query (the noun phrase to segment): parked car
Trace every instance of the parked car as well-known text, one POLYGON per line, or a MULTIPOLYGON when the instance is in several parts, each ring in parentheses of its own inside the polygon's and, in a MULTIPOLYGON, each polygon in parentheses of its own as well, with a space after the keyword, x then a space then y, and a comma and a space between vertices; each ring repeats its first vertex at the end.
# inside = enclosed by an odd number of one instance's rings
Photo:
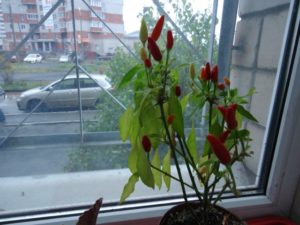
POLYGON ((16 55, 12 55, 14 56, 11 56, 10 61, 12 63, 17 63, 19 61, 17 56, 16 55))
MULTIPOLYGON (((78 107, 78 93, 77 89, 78 85, 78 80, 75 75, 69 75, 63 79, 58 80, 46 86, 34 88, 21 93, 21 94, 17 100, 17 105, 20 110, 32 111, 44 98, 47 98, 43 102, 38 109, 38 111, 48 111, 49 109, 74 108, 78 107)), ((93 108, 100 102, 99 94, 103 89, 108 90, 112 87, 109 79, 106 75, 98 74, 91 74, 91 78, 84 74, 80 74, 79 78, 80 82, 81 92, 82 106, 85 108, 93 108)))
POLYGON ((29 54, 22 60, 25 62, 32 63, 36 63, 41 62, 43 58, 42 55, 41 55, 37 53, 31 53, 33 54, 29 54))
POLYGON ((96 58, 101 61, 111 60, 114 55, 113 53, 107 53, 104 55, 98 54, 96 58))
POLYGON ((59 59, 59 62, 64 63, 72 61, 71 60, 71 56, 67 54, 63 55, 61 55, 59 59))

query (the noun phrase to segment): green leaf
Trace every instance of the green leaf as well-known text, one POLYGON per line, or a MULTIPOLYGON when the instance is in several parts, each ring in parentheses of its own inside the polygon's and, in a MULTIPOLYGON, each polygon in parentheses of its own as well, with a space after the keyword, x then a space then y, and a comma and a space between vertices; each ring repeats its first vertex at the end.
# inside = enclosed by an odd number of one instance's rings
MULTIPOLYGON (((160 189, 162 185, 162 173, 159 171, 153 168, 152 167, 152 171, 153 173, 154 179, 156 186, 160 189)), ((160 169, 160 160, 159 153, 158 149, 156 149, 151 164, 155 167, 160 169)))
MULTIPOLYGON (((171 149, 169 149, 167 153, 163 159, 162 164, 162 170, 168 174, 171 174, 171 149)), ((168 191, 170 190, 171 178, 165 174, 163 175, 163 179, 168 191)))
POLYGON ((124 187, 123 190, 120 200, 121 204, 122 203, 133 193, 135 188, 135 184, 138 182, 139 178, 137 174, 135 173, 134 175, 133 173, 124 187))
POLYGON ((137 168, 138 173, 142 181, 145 185, 154 189, 154 179, 150 164, 145 151, 141 148, 136 151, 138 151, 137 168))
POLYGON ((247 95, 245 96, 251 96, 256 92, 256 88, 254 87, 253 87, 249 89, 247 95))
POLYGON ((136 119, 134 118, 138 118, 137 117, 135 112, 132 116, 131 124, 130 139, 131 144, 135 144, 136 142, 137 141, 141 141, 139 140, 139 136, 140 130, 139 121, 136 119))
POLYGON ((197 163, 198 157, 197 147, 196 144, 196 134, 194 124, 193 122, 192 127, 192 128, 190 132, 187 140, 187 144, 189 148, 189 150, 192 156, 194 162, 197 163))
POLYGON ((183 110, 184 111, 185 111, 187 104, 189 100, 189 98, 191 94, 192 93, 190 93, 186 95, 181 99, 180 104, 181 102, 181 106, 183 110))
POLYGON ((128 71, 124 76, 121 81, 118 85, 117 88, 120 89, 125 87, 132 79, 142 67, 139 63, 138 65, 135 66, 128 71))
POLYGON ((132 145, 131 150, 129 154, 128 161, 128 168, 130 169, 131 173, 136 173, 137 171, 137 150, 136 145, 132 145))
POLYGON ((169 99, 169 115, 173 115, 172 114, 175 116, 174 120, 172 124, 173 129, 177 132, 177 134, 183 138, 184 138, 184 126, 182 110, 181 105, 177 97, 175 96, 171 96, 169 99))
POLYGON ((245 117, 246 118, 250 120, 258 123, 257 119, 248 111, 241 105, 238 105, 237 108, 238 113, 239 113, 245 117))
POLYGON ((124 142, 128 138, 130 133, 131 123, 133 111, 131 108, 128 108, 122 115, 119 120, 119 128, 121 140, 124 142))
POLYGON ((209 142, 207 140, 205 136, 205 142, 202 156, 204 157, 208 155, 211 151, 209 142))

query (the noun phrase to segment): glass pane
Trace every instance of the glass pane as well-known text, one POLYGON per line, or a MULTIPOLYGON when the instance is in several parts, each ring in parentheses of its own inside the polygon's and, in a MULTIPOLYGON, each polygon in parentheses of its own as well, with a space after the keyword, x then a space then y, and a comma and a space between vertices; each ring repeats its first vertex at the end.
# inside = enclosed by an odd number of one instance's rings
MULTIPOLYGON (((167 28, 174 30, 175 46, 172 53, 178 64, 194 62, 198 71, 206 61, 217 62, 222 19, 223 1, 219 1, 216 17, 215 33, 211 34, 213 17, 213 1, 209 0, 204 1, 190 0, 184 1, 166 0, 162 1, 116 0, 88 1, 89 7, 82 0, 75 0, 74 16, 76 32, 73 34, 72 9, 70 1, 40 1, 22 0, 8 1, 2 0, 2 17, 5 18, 0 35, 3 52, 0 61, 9 56, 4 66, 0 81, 1 86, 6 92, 6 99, 0 88, 0 184, 0 215, 25 211, 34 211, 40 209, 59 208, 89 204, 99 197, 104 197, 104 203, 118 203, 123 187, 130 174, 127 163, 131 145, 121 142, 119 135, 119 118, 133 97, 132 87, 117 90, 117 86, 126 72, 139 61, 139 31, 141 18, 144 17, 151 31, 160 14, 167 14, 167 27, 163 32, 164 37, 167 28), (47 20, 36 29, 39 22, 56 3, 60 3, 47 20), (20 5, 17 12, 13 2, 20 5), (24 37, 29 39, 20 47, 24 37), (18 46, 17 52, 12 51, 18 46), (76 69, 76 57, 78 64, 76 69)), ((248 89, 255 86, 257 93, 250 98, 248 108, 255 117, 259 120, 259 124, 248 122, 243 125, 252 131, 254 157, 236 167, 234 171, 239 187, 254 187, 259 176, 263 142, 269 110, 288 11, 289 3, 261 3, 253 4, 248 0, 239 6, 233 46, 229 77, 233 87, 238 87, 242 95, 247 93, 248 89)), ((182 196, 179 185, 173 181, 171 193, 165 189, 153 191, 138 184, 130 200, 158 197, 182 196)), ((206 127, 202 120, 202 112, 199 112, 196 122, 199 144, 203 144, 206 127)), ((183 93, 189 92, 188 72, 186 68, 181 68, 183 93)), ((185 119, 190 122, 190 110, 185 119)), ((165 40, 159 40, 162 45, 165 40)))

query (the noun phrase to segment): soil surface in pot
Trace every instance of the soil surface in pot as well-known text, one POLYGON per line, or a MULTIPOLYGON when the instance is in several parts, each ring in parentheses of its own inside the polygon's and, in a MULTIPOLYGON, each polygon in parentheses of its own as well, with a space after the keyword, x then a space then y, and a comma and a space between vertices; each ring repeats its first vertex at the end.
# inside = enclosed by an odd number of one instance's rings
POLYGON ((168 215, 163 218, 160 224, 161 225, 246 225, 241 220, 226 210, 222 208, 216 207, 218 208, 212 208, 209 213, 207 217, 207 221, 206 222, 204 216, 201 212, 199 205, 195 208, 195 204, 191 207, 187 207, 185 204, 185 207, 180 207, 180 210, 173 210, 171 209, 168 213, 168 215), (193 213, 191 212, 193 207, 193 213))

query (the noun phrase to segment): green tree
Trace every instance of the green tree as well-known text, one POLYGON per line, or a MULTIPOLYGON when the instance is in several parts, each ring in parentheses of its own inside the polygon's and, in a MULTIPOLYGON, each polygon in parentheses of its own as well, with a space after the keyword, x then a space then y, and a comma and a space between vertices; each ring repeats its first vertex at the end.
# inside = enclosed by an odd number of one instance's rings
POLYGON ((13 70, 9 61, 5 60, 4 56, 2 55, 0 55, 0 74, 2 78, 5 85, 8 85, 13 84, 13 70))

